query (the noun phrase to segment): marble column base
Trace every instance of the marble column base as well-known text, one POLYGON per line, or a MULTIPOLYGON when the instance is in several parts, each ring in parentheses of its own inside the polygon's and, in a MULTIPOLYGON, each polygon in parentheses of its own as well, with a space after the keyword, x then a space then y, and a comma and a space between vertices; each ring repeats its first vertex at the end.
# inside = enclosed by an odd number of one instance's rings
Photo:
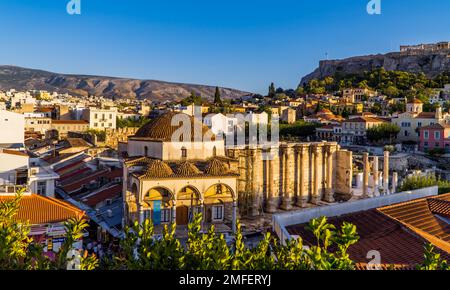
POLYGON ((330 203, 334 203, 335 201, 334 196, 334 192, 331 190, 326 190, 326 192, 325 192, 323 200, 326 202, 330 203))
POLYGON ((259 206, 255 206, 253 205, 250 210, 250 216, 255 217, 260 215, 260 210, 259 206))
POLYGON ((282 202, 281 209, 288 211, 288 210, 292 210, 293 206, 292 208, 292 198, 290 197, 283 197, 282 202))
POLYGON ((312 196, 311 199, 311 203, 315 205, 318 205, 320 200, 320 197, 318 196, 312 196))
POLYGON ((266 208, 266 212, 271 213, 275 213, 277 211, 279 204, 279 202, 277 198, 271 198, 267 201, 266 208))
POLYGON ((305 208, 307 204, 307 197, 299 197, 297 200, 297 201, 296 205, 301 208, 305 208))

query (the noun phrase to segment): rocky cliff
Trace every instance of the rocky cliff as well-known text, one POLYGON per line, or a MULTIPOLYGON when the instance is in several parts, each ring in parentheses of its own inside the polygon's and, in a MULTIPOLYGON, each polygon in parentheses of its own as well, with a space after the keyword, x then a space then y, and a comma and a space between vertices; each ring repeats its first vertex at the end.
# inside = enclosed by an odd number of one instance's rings
MULTIPOLYGON (((188 96, 193 92, 207 98, 214 97, 215 87, 211 86, 167 82, 152 80, 143 80, 97 76, 75 75, 60 74, 56 73, 13 66, 0 66, 0 90, 16 89, 17 90, 46 90, 52 92, 68 93, 81 96, 92 95, 103 96, 111 98, 126 98, 149 99, 155 101, 176 101, 188 96)), ((222 98, 229 99, 238 98, 251 93, 228 88, 220 88, 222 98)))
POLYGON ((300 84, 302 85, 313 79, 323 78, 328 76, 332 76, 336 73, 349 74, 359 74, 365 71, 370 71, 379 68, 383 68, 389 71, 394 70, 404 71, 412 73, 418 73, 422 72, 431 78, 443 72, 450 71, 450 50, 441 50, 443 51, 425 52, 396 52, 385 54, 372 55, 355 57, 339 60, 326 60, 320 61, 319 67, 313 72, 302 79, 300 84))

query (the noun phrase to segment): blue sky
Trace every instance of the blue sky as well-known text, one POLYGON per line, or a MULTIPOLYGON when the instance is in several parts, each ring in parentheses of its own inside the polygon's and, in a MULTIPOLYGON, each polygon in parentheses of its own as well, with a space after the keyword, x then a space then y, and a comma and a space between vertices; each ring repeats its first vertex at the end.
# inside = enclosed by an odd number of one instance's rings
POLYGON ((328 52, 329 58, 341 58, 365 54, 394 51, 402 44, 450 40, 450 0, 382 0, 382 14, 370 16, 366 12, 367 0, 280 0, 276 1, 260 0, 141 0, 82 0, 82 15, 70 15, 66 13, 66 5, 70 0, 0 0, 0 64, 8 64, 66 73, 118 76, 226 86, 264 94, 271 81, 284 88, 295 88, 302 76, 312 71, 328 52))

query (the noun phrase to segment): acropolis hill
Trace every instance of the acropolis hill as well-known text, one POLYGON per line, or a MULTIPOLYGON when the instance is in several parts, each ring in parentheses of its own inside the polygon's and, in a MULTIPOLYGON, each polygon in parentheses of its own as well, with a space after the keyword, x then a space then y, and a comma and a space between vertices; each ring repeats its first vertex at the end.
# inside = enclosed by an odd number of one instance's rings
POLYGON ((435 44, 406 45, 402 45, 399 52, 395 52, 383 54, 360 56, 339 60, 324 60, 320 61, 319 67, 313 72, 302 79, 300 84, 302 85, 313 79, 317 79, 332 76, 337 72, 345 74, 359 74, 365 71, 370 71, 379 68, 383 68, 389 71, 394 70, 398 70, 413 73, 418 73, 422 72, 431 78, 443 72, 450 71, 450 42, 440 42, 435 44))

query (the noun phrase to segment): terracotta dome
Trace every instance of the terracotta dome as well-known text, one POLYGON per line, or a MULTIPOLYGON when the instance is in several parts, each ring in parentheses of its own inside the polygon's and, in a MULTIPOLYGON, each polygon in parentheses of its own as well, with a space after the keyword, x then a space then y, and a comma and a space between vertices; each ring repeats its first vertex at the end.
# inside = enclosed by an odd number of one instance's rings
POLYGON ((148 178, 164 178, 172 176, 174 173, 171 168, 168 164, 160 160, 153 160, 148 163, 146 172, 145 173, 143 177, 148 178))
POLYGON ((320 110, 317 114, 318 115, 325 115, 334 114, 328 109, 324 109, 320 110))
MULTIPOLYGON (((190 141, 194 141, 195 134, 194 133, 194 117, 188 115, 183 113, 175 112, 169 112, 162 115, 142 126, 136 133, 134 137, 168 142, 172 141, 172 136, 178 129, 182 127, 182 122, 178 125, 174 126, 173 127, 171 123, 173 118, 178 115, 183 115, 188 117, 191 121, 191 139, 190 141)), ((202 138, 206 133, 210 132, 211 136, 212 136, 211 140, 215 140, 215 136, 212 133, 208 127, 202 124, 201 126, 202 130, 202 138)), ((183 141, 187 141, 189 140, 180 140, 183 141)))
POLYGON ((221 175, 225 175, 229 173, 229 171, 227 167, 223 162, 216 158, 213 158, 206 164, 205 169, 205 173, 211 175, 219 176, 221 175))
POLYGON ((176 167, 175 172, 177 175, 186 176, 190 176, 197 175, 201 174, 201 172, 193 163, 186 161, 181 163, 176 167))
POLYGON ((412 104, 423 104, 423 102, 418 99, 414 98, 411 102, 408 103, 412 104))

